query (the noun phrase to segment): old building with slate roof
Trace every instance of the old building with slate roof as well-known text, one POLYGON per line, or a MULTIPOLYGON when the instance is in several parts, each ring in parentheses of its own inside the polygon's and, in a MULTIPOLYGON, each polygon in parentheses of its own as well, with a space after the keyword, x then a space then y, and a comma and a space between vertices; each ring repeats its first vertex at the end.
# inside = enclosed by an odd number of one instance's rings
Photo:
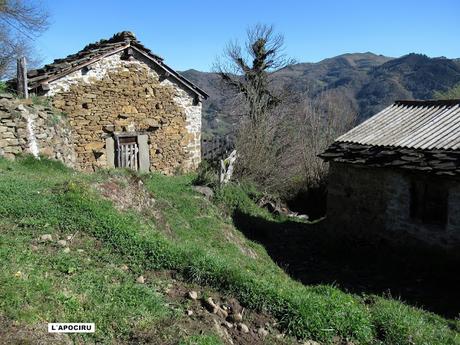
POLYGON ((449 247, 460 245, 460 100, 448 100, 444 101, 398 101, 340 137, 320 156, 330 164, 328 195, 328 219, 335 228, 361 235, 381 236, 395 242, 420 241, 428 244, 449 247))
POLYGON ((207 98, 207 94, 185 78, 165 64, 163 59, 142 45, 130 31, 116 34, 109 39, 90 44, 77 53, 55 61, 39 69, 27 72, 29 93, 49 97, 55 109, 59 110, 67 119, 70 127, 76 158, 75 168, 91 171, 99 167, 127 167, 142 171, 159 171, 167 173, 194 170, 201 160, 201 121, 202 101, 207 98))

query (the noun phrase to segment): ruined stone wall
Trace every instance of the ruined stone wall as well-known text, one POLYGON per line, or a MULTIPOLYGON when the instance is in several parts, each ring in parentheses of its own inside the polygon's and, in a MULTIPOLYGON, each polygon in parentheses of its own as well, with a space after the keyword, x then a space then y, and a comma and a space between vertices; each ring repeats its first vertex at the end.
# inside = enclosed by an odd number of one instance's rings
POLYGON ((329 176, 327 220, 330 226, 338 231, 373 238, 385 238, 396 244, 406 244, 420 241, 425 244, 446 247, 460 246, 460 181, 452 178, 437 176, 429 176, 433 183, 442 183, 446 185, 448 190, 448 217, 447 224, 443 227, 424 224, 412 218, 410 214, 411 182, 425 178, 423 174, 393 169, 375 168, 368 168, 360 166, 340 163, 331 163, 329 176))
POLYGON ((14 98, 12 95, 4 94, 0 96, 0 156, 7 158, 12 159, 21 154, 30 154, 35 153, 53 159, 58 159, 65 163, 67 166, 74 167, 76 161, 72 138, 72 132, 65 116, 49 106, 40 104, 33 104, 33 100, 22 100, 14 98))
POLYGON ((121 59, 123 53, 117 53, 91 65, 89 70, 83 69, 50 83, 50 89, 46 95, 52 97, 54 107, 67 114, 74 133, 75 150, 77 154, 77 167, 83 170, 91 171, 97 168, 110 166, 106 144, 106 138, 119 133, 130 132, 148 135, 150 158, 150 170, 170 174, 180 171, 190 171, 198 166, 201 156, 201 103, 196 101, 194 95, 176 82, 170 77, 163 79, 152 63, 141 56, 135 55, 135 59, 129 61, 121 59))

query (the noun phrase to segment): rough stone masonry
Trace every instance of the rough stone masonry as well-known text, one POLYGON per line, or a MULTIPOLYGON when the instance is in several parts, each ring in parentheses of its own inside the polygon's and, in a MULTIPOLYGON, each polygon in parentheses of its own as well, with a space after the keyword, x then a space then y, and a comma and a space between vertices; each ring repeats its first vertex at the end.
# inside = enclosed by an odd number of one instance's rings
POLYGON ((54 107, 67 114, 74 133, 78 167, 84 170, 93 170, 98 167, 109 167, 106 139, 114 133, 130 132, 147 134, 149 139, 150 169, 171 174, 179 170, 188 171, 196 168, 200 161, 201 119, 201 103, 194 105, 194 97, 169 80, 160 81, 159 76, 146 61, 125 61, 121 59, 122 52, 96 62, 84 76, 80 70, 50 84, 50 90, 44 95, 52 97, 54 107))
POLYGON ((31 100, 22 100, 15 98, 9 94, 0 94, 0 155, 6 158, 13 159, 19 154, 31 154, 28 127, 28 121, 32 121, 35 139, 41 155, 54 159, 60 160, 70 167, 74 167, 76 160, 70 127, 67 120, 63 114, 53 109, 49 106, 40 104, 33 104, 31 100))
POLYGON ((161 58, 155 55, 137 41, 131 32, 121 32, 110 39, 89 45, 79 52, 34 71, 29 71, 29 88, 31 92, 48 98, 55 109, 66 116, 71 133, 71 140, 75 154, 75 168, 87 171, 93 171, 98 168, 117 166, 117 138, 128 136, 136 138, 139 149, 139 171, 158 171, 168 174, 191 171, 197 167, 201 159, 201 99, 207 95, 163 63, 161 58))

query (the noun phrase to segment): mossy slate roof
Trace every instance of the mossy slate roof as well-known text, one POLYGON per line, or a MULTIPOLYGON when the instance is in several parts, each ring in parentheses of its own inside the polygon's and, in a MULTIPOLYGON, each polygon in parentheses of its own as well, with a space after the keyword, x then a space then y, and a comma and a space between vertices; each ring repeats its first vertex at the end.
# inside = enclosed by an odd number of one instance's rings
POLYGON ((328 149, 318 156, 328 161, 357 164, 375 167, 393 167, 434 173, 440 175, 460 176, 460 100, 437 100, 425 101, 408 100, 404 101, 397 101, 393 104, 338 138, 328 149))
POLYGON ((97 42, 89 44, 77 53, 69 55, 64 58, 54 60, 53 63, 45 65, 41 68, 28 71, 28 88, 31 90, 38 88, 43 84, 60 78, 74 71, 89 65, 94 62, 98 61, 99 59, 130 47, 142 54, 161 68, 168 75, 174 78, 180 83, 197 95, 204 98, 209 97, 205 92, 190 81, 168 66, 163 62, 163 58, 157 55, 147 48, 139 41, 136 38, 132 32, 124 31, 114 35, 109 39, 103 39, 97 42))

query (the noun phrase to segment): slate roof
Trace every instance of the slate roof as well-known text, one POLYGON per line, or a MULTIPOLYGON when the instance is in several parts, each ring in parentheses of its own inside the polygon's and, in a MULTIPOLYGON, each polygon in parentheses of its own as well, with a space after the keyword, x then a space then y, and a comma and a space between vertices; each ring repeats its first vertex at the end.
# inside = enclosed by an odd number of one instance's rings
POLYGON ((329 161, 358 164, 374 167, 391 167, 428 172, 443 175, 460 176, 460 100, 438 100, 434 101, 398 101, 338 138, 325 152, 319 155, 324 160, 329 161))
POLYGON ((170 76, 199 96, 206 98, 209 96, 205 92, 190 81, 168 66, 163 62, 163 58, 157 55, 138 41, 132 32, 124 31, 114 35, 109 39, 104 39, 88 45, 78 52, 61 59, 56 59, 51 63, 39 69, 28 71, 28 86, 30 90, 36 89, 44 83, 53 81, 93 63, 107 56, 130 47, 146 57, 157 65, 161 69, 170 76))

